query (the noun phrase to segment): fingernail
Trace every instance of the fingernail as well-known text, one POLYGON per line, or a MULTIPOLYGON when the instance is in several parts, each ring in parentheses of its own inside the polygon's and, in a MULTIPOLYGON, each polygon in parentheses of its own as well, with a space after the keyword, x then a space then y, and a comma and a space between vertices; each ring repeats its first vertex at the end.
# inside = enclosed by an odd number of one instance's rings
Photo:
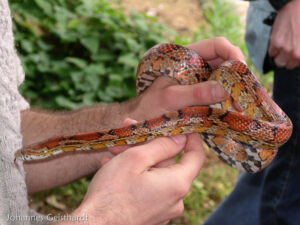
POLYGON ((174 135, 176 136, 171 136, 171 137, 177 144, 181 145, 185 143, 186 141, 186 136, 184 135, 174 135))
POLYGON ((223 87, 218 84, 217 84, 213 86, 212 89, 212 96, 216 99, 222 99, 226 97, 227 93, 223 87))

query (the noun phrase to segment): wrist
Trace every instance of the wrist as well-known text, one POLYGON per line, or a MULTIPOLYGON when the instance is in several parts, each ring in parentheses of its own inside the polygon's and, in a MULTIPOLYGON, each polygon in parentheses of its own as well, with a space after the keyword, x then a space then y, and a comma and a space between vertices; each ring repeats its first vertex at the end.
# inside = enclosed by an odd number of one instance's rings
POLYGON ((125 119, 128 118, 133 119, 137 121, 140 121, 148 118, 145 118, 145 111, 147 111, 141 103, 141 99, 142 98, 138 97, 126 103, 126 107, 127 115, 125 118, 125 119))
POLYGON ((74 225, 74 221, 76 222, 80 222, 80 224, 85 225, 94 225, 92 224, 107 225, 101 221, 103 220, 98 220, 98 221, 88 215, 86 211, 80 208, 77 208, 77 209, 66 217, 64 218, 67 218, 50 224, 57 225, 74 225))
POLYGON ((127 221, 120 212, 117 213, 115 209, 110 208, 109 204, 112 202, 108 202, 104 205, 105 199, 102 203, 100 202, 95 203, 95 200, 90 201, 86 201, 86 198, 82 203, 72 214, 73 216, 77 217, 82 216, 83 218, 87 218, 85 222, 82 224, 87 225, 92 225, 96 224, 101 225, 108 225, 112 224, 116 225, 131 224, 133 223, 124 222, 127 221))
POLYGON ((103 217, 101 217, 102 219, 98 221, 93 216, 88 210, 85 206, 86 205, 80 205, 77 209, 73 211, 72 216, 76 217, 83 216, 81 217, 86 218, 84 222, 83 220, 83 224, 86 225, 94 224, 105 225, 105 223, 103 221, 103 217))
POLYGON ((79 110, 65 113, 60 119, 62 126, 65 130, 64 135, 68 135, 84 133, 99 131, 114 128, 120 126, 124 120, 128 117, 131 111, 133 110, 129 101, 121 104, 117 103, 106 105, 101 105, 90 107, 83 108, 79 110))
POLYGON ((23 145, 25 146, 40 142, 58 136, 60 136, 62 130, 60 125, 60 119, 59 115, 41 110, 30 109, 21 112, 21 131, 23 138, 23 145))

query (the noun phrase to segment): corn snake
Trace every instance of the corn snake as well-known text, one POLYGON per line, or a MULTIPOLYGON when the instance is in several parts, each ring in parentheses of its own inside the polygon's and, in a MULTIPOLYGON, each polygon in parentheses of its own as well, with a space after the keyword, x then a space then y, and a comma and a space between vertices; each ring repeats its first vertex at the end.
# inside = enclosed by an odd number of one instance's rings
POLYGON ((269 96, 247 66, 239 61, 227 61, 221 64, 217 69, 213 70, 196 52, 181 46, 173 44, 160 44, 147 51, 139 64, 137 71, 136 85, 138 94, 142 93, 160 76, 167 76, 184 85, 193 84, 210 80, 215 80, 222 85, 231 97, 224 102, 208 106, 193 106, 165 114, 159 117, 143 121, 124 127, 103 131, 54 138, 38 144, 24 147, 16 153, 16 158, 27 161, 43 159, 65 152, 91 150, 123 145, 140 143, 157 137, 196 132, 200 134, 208 146, 218 155, 220 159, 238 170, 248 172, 256 172, 266 167, 276 155, 277 149, 287 141, 291 135, 293 127, 291 121, 269 96))

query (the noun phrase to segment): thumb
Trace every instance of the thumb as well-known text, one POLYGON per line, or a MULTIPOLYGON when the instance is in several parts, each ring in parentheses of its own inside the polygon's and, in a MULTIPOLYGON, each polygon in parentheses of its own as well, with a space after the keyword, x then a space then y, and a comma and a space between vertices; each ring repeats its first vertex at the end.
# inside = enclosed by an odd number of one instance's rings
POLYGON ((205 82, 191 85, 180 85, 170 86, 165 90, 164 97, 164 102, 167 102, 170 108, 170 110, 174 110, 182 108, 193 105, 205 105, 214 104, 226 100, 229 96, 228 92, 226 92, 224 88, 216 81, 209 81, 205 82))
POLYGON ((151 167, 152 167, 161 162, 171 158, 177 155, 184 148, 187 139, 185 135, 175 135, 175 136, 159 138, 145 144, 131 148, 121 154, 124 159, 127 165, 126 166, 132 170, 138 172, 143 172, 151 167))

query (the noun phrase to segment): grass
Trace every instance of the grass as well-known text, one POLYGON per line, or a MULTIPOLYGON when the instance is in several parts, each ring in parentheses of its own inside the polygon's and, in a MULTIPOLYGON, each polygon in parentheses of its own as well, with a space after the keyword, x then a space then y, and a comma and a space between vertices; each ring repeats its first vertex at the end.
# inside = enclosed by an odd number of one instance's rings
POLYGON ((184 200, 185 206, 185 210, 181 218, 173 220, 171 224, 201 224, 210 214, 217 205, 229 194, 232 189, 237 175, 237 171, 223 163, 206 147, 207 158, 207 162, 205 166, 200 173, 197 179, 193 182, 192 187, 189 193, 184 200))
MULTIPOLYGON (((187 225, 201 224, 214 209, 230 192, 234 186, 237 171, 220 162, 212 152, 207 149, 207 162, 205 166, 198 177, 194 182, 189 193, 184 200, 185 204, 185 211, 181 217, 171 221, 170 224, 189 224, 187 225)), ((206 25, 202 25, 197 32, 193 34, 193 37, 176 37, 176 42, 182 44, 217 36, 224 36, 228 39, 235 45, 239 46, 248 59, 247 49, 245 44, 243 35, 245 28, 239 16, 233 13, 231 4, 220 0, 214 0, 210 1, 201 1, 204 15, 206 19, 206 25)), ((71 211, 79 205, 88 187, 90 179, 85 178, 64 186, 48 191, 34 195, 29 196, 31 206, 40 212, 46 214, 50 213, 55 214, 63 214, 71 211)), ((272 74, 262 77, 254 68, 249 61, 247 61, 264 85, 270 87, 272 82, 272 74)))

